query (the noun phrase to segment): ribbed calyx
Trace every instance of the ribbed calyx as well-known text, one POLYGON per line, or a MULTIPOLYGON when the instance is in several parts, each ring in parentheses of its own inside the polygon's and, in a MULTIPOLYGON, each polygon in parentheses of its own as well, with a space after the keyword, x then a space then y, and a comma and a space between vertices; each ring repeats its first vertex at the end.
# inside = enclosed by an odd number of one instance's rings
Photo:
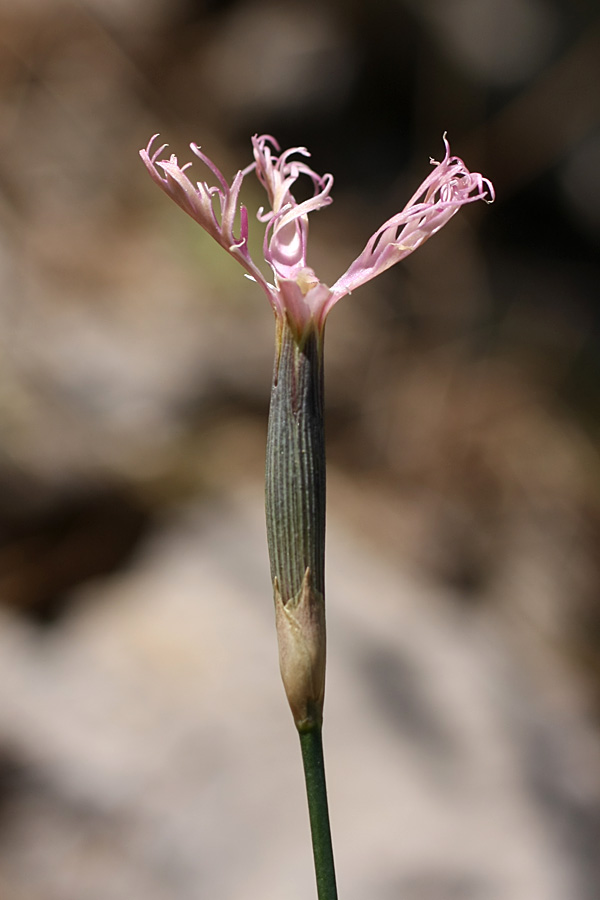
POLYGON ((325 542, 325 450, 323 419, 323 399, 322 330, 310 329, 300 337, 285 324, 279 322, 268 428, 266 474, 266 511, 268 543, 274 593, 281 674, 297 728, 307 730, 321 724, 325 674, 324 548, 325 542))

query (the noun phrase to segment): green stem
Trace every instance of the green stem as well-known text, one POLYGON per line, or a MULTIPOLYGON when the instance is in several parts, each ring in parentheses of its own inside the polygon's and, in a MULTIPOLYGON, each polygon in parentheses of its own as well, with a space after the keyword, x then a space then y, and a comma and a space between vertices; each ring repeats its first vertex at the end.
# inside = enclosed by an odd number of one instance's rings
POLYGON ((299 335, 287 322, 278 321, 276 350, 268 430, 266 472, 266 514, 281 674, 300 739, 307 793, 318 896, 319 900, 337 900, 337 894, 327 798, 321 730, 325 680, 325 662, 326 650, 324 584, 325 529, 325 443, 323 421, 323 331, 314 326, 299 335))
POLYGON ((299 732, 306 785, 317 887, 318 900, 337 900, 337 891, 327 796, 321 726, 299 732))

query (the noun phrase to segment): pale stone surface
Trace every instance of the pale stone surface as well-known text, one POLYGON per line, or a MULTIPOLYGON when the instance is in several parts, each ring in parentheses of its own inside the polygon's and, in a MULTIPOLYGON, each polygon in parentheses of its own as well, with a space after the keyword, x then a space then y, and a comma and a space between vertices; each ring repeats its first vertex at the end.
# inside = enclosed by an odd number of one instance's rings
MULTIPOLYGON (((260 489, 257 485, 214 505, 179 510, 156 533, 128 572, 87 588, 72 614, 56 630, 39 633, 3 612, 0 624, 0 728, 6 760, 19 759, 3 806, 0 879, 2 900, 189 900, 206 897, 212 900, 300 900, 315 895, 297 741, 278 676, 260 489)), ((585 729, 569 706, 538 687, 517 646, 490 614, 468 615, 399 566, 378 555, 333 517, 330 522, 328 546, 329 665, 325 739, 340 890, 343 900, 375 900, 588 900, 591 874, 583 855, 598 809, 585 729)))

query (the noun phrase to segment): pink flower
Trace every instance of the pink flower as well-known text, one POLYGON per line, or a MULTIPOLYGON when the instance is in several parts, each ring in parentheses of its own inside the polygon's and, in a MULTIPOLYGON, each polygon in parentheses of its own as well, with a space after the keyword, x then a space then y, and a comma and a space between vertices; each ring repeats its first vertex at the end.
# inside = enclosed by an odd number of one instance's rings
POLYGON ((153 179, 173 199, 246 269, 248 276, 264 289, 277 316, 288 321, 300 335, 314 322, 321 330, 329 312, 338 300, 407 256, 443 227, 464 204, 478 200, 493 201, 495 195, 491 182, 478 173, 470 173, 461 159, 451 156, 448 142, 444 134, 446 154, 441 163, 431 160, 434 168, 402 211, 385 222, 368 241, 363 251, 331 288, 322 283, 307 263, 308 214, 331 204, 332 175, 319 176, 304 162, 293 157, 310 157, 306 148, 293 148, 282 152, 274 138, 267 135, 252 137, 254 162, 236 174, 230 186, 209 158, 194 143, 189 146, 212 172, 218 183, 215 187, 203 182, 192 183, 186 174, 191 162, 180 167, 175 156, 158 160, 166 145, 152 152, 156 134, 140 154, 153 179), (265 226, 264 257, 274 273, 274 283, 268 282, 252 259, 248 249, 248 216, 246 208, 238 201, 243 178, 253 170, 266 191, 271 208, 258 210, 257 217, 265 226), (309 199, 297 203, 291 189, 301 175, 312 181, 313 193, 309 199), (234 231, 238 220, 238 235, 234 231))

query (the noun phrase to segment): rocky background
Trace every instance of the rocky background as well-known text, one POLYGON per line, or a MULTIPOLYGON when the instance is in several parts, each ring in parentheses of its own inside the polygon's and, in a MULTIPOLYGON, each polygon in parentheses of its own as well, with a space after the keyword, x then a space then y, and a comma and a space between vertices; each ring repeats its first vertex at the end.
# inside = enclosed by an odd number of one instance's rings
MULTIPOLYGON (((382 221, 402 206, 443 151, 441 135, 447 129, 454 152, 495 182, 497 203, 468 208, 413 257, 339 305, 329 320, 326 351, 329 478, 328 610, 330 635, 326 739, 340 895, 347 900, 595 900, 600 892, 600 406, 598 305, 600 222, 600 20, 595 0, 327 0, 319 3, 271 0, 0 0, 0 900, 297 900, 315 895, 296 737, 279 683, 262 512, 262 471, 272 353, 272 315, 262 295, 223 252, 151 183, 136 153, 158 130, 183 160, 193 139, 229 174, 248 163, 251 134, 272 132, 284 146, 308 145, 317 171, 335 173, 334 205, 312 220, 311 264, 331 284, 382 221)), ((245 200, 252 211, 263 201, 250 185, 245 200)))

